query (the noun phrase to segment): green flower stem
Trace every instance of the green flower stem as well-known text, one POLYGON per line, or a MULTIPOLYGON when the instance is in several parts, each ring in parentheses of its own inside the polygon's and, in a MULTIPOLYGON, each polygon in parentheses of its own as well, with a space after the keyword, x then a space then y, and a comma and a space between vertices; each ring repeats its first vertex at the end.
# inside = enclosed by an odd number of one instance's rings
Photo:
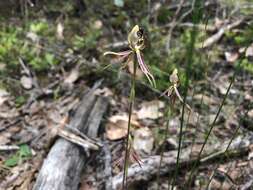
POLYGON ((135 96, 135 91, 136 73, 137 66, 136 61, 136 55, 134 55, 134 61, 133 59, 134 68, 134 72, 131 78, 131 86, 130 97, 129 112, 128 125, 127 134, 126 145, 125 152, 124 169, 123 177, 122 188, 123 190, 127 189, 127 177, 128 169, 129 151, 130 151, 129 146, 130 136, 131 120, 132 112, 135 96))
MULTIPOLYGON (((185 104, 186 106, 185 101, 186 103, 185 99, 186 100, 187 89, 186 88, 186 92, 184 98, 184 99, 183 103, 184 102, 182 110, 181 121, 180 128, 179 137, 179 141, 177 155, 176 168, 174 174, 173 180, 172 183, 172 187, 171 189, 173 190, 174 188, 174 187, 178 173, 179 169, 180 154, 181 150, 183 135, 183 121, 185 110, 185 104)), ((188 89, 188 85, 187 83, 187 87, 188 89)))
POLYGON ((160 172, 163 159, 165 148, 165 144, 166 140, 168 137, 169 121, 170 111, 171 113, 170 105, 169 105, 166 112, 166 119, 167 119, 165 132, 164 139, 162 143, 162 147, 161 152, 159 166, 157 176, 157 183, 158 185, 157 190, 161 189, 160 188, 160 172))

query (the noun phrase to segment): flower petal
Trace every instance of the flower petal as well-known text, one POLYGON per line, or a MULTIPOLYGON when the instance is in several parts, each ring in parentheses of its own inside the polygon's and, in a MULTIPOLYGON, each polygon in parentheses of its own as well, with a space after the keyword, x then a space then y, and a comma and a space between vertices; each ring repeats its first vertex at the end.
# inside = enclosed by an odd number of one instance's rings
POLYGON ((167 95, 169 98, 171 95, 173 90, 173 86, 170 86, 168 89, 163 92, 160 96, 161 97, 165 95, 167 95))
POLYGON ((177 89, 176 85, 173 86, 173 87, 176 94, 180 101, 184 104, 185 104, 185 105, 190 111, 191 113, 192 109, 191 108, 188 104, 184 102, 180 94, 177 89))
POLYGON ((140 67, 142 71, 145 75, 152 86, 156 87, 156 83, 154 78, 153 76, 146 65, 145 64, 143 59, 139 50, 136 50, 137 59, 140 67))
POLYGON ((129 55, 132 51, 133 50, 129 50, 121 52, 116 52, 108 51, 103 54, 104 56, 107 55, 113 55, 120 56, 124 56, 124 57, 129 55))

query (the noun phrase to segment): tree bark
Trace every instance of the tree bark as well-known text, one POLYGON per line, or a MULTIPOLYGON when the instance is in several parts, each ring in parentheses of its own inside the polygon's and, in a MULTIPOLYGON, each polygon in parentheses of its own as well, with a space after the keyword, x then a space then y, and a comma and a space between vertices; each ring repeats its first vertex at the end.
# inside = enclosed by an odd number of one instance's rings
MULTIPOLYGON (((35 184, 32 190, 74 190, 78 189, 80 181, 81 175, 82 170, 87 163, 89 156, 89 152, 81 148, 76 145, 61 138, 59 138, 55 143, 51 149, 41 168, 35 184)), ((69 126, 80 131, 84 133, 91 138, 97 137, 99 127, 102 117, 106 110, 108 105, 108 99, 94 95, 94 88, 87 93, 83 97, 79 106, 70 122, 69 126)))

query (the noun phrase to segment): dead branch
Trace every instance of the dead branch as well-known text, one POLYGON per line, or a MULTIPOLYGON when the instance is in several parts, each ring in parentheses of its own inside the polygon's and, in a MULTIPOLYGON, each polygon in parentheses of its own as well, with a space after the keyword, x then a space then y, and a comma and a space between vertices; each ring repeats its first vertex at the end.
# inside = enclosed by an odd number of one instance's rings
MULTIPOLYGON (((50 151, 41 168, 37 179, 35 184, 33 188, 35 190, 46 190, 50 189, 59 190, 73 190, 77 189, 80 182, 81 172, 83 168, 87 163, 89 156, 88 150, 85 152, 76 145, 63 139, 58 139, 53 146, 50 151)), ((69 127, 76 129, 84 133, 89 137, 94 138, 97 136, 98 130, 102 117, 105 112, 107 108, 108 103, 107 99, 102 98, 94 95, 95 88, 84 95, 81 102, 74 115, 70 122, 69 127)))
POLYGON ((184 0, 181 0, 177 9, 173 18, 169 32, 167 39, 166 48, 167 51, 171 50, 170 49, 170 45, 171 41, 172 33, 177 24, 176 20, 178 16, 178 15, 180 12, 184 3, 184 0))
POLYGON ((244 19, 240 19, 235 22, 228 25, 226 25, 220 28, 220 30, 216 33, 207 39, 203 42, 202 48, 206 48, 211 46, 218 41, 219 41, 224 34, 226 32, 238 26, 242 23, 244 19))
POLYGON ((0 151, 6 151, 19 150, 19 147, 16 145, 0 145, 0 151))
MULTIPOLYGON (((142 160, 143 164, 141 169, 137 163, 131 165, 128 170, 128 183, 131 184, 142 180, 147 181, 153 177, 157 175, 160 160, 160 156, 156 155, 142 160)), ((200 163, 202 164, 219 157, 223 155, 228 145, 229 141, 226 142, 206 147, 206 148, 201 157, 200 163), (218 155, 216 153, 219 151, 218 155)), ((230 154, 241 153, 247 151, 250 145, 253 144, 253 135, 246 136, 240 136, 235 138, 226 154, 230 154)), ((161 166, 160 174, 163 175, 171 172, 176 168, 176 163, 177 151, 173 151, 164 153, 163 162, 161 166)), ((184 165, 192 163, 196 161, 197 157, 192 157, 191 151, 188 147, 187 149, 182 150, 180 161, 180 166, 183 167, 184 165)), ((113 189, 118 189, 122 182, 123 176, 122 172, 117 175, 113 177, 112 183, 113 185, 113 189)))
POLYGON ((105 141, 104 144, 103 148, 104 154, 104 166, 105 186, 105 190, 111 190, 112 188, 112 160, 111 153, 109 149, 109 146, 107 141, 105 141))

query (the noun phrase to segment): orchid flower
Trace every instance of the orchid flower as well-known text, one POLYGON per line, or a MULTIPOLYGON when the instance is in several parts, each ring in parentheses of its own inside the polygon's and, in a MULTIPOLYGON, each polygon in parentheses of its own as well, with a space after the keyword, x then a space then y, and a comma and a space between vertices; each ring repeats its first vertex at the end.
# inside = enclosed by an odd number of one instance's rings
POLYGON ((130 49, 126 51, 120 52, 115 52, 109 51, 104 53, 104 55, 114 55, 118 56, 123 59, 128 58, 127 63, 127 64, 131 61, 133 60, 135 53, 137 58, 138 64, 141 70, 147 78, 151 85, 155 87, 156 85, 155 80, 149 69, 145 63, 144 62, 143 57, 141 51, 142 50, 145 48, 145 42, 144 38, 143 31, 138 25, 135 25, 134 27, 128 35, 128 44, 130 49))
MULTIPOLYGON (((140 168, 142 168, 143 162, 140 157, 139 155, 133 147, 132 145, 133 141, 131 136, 130 134, 130 139, 129 137, 130 142, 128 146, 129 156, 129 158, 132 163, 136 163, 138 164, 140 168)), ((120 157, 116 162, 114 165, 115 166, 121 167, 123 165, 124 159, 123 157, 120 157)))
MULTIPOLYGON (((175 68, 170 76, 170 81, 172 84, 162 95, 162 96, 166 94, 169 97, 175 95, 177 96, 181 103, 182 102, 184 105, 184 102, 177 88, 179 85, 178 70, 176 69, 175 68)), ((191 111, 191 109, 189 105, 185 103, 186 107, 191 111)))

